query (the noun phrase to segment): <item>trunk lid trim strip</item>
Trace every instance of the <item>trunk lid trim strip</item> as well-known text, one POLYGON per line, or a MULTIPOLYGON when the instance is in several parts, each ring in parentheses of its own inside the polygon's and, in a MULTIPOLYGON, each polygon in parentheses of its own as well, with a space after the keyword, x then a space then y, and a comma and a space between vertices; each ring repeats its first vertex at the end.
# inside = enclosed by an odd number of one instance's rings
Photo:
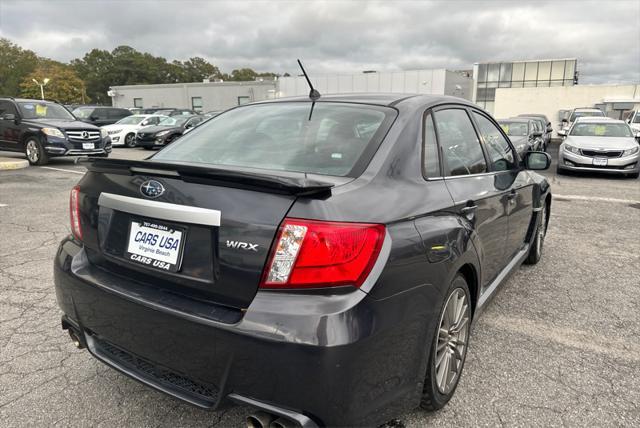
POLYGON ((210 209, 169 203, 149 200, 102 192, 99 197, 98 205, 104 207, 119 211, 151 218, 184 223, 214 226, 219 227, 221 224, 221 211, 210 209))

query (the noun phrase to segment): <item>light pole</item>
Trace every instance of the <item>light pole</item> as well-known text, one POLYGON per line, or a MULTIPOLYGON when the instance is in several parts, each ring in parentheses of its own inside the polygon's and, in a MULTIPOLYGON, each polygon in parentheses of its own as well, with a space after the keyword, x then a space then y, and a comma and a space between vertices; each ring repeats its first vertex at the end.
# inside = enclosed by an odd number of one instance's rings
POLYGON ((41 92, 41 97, 43 101, 44 99, 44 86, 51 80, 48 78, 44 78, 43 83, 39 83, 34 77, 32 80, 36 85, 40 86, 41 92))

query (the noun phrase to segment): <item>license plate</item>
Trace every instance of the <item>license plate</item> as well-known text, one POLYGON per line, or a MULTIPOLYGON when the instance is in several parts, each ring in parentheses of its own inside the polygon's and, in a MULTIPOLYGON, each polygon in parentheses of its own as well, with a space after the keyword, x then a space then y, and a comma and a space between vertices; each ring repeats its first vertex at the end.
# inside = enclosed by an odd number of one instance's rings
POLYGON ((87 150, 88 149, 93 149, 95 148, 94 143, 82 143, 82 145, 83 149, 87 150))
POLYGON ((154 268, 167 271, 175 272, 179 270, 183 252, 185 231, 176 229, 169 226, 146 221, 131 221, 129 231, 128 246, 126 252, 126 257, 131 261, 154 268))
POLYGON ((606 158, 594 158, 593 161, 593 165, 596 166, 607 166, 608 162, 608 159, 606 158))

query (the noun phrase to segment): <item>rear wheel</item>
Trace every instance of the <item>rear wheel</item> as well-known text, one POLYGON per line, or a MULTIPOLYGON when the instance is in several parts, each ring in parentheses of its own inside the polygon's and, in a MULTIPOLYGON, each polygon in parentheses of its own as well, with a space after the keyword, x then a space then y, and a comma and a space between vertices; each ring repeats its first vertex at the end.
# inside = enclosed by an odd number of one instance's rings
POLYGON ((34 137, 30 137, 25 143, 25 154, 28 160, 31 165, 43 165, 48 163, 48 157, 41 143, 38 139, 34 137))
POLYGON ((436 410, 442 408, 452 397, 458 384, 464 365, 469 338, 471 317, 471 303, 468 285, 464 277, 458 274, 451 283, 439 315, 430 354, 420 407, 427 410, 436 410))
POLYGON ((125 147, 132 148, 136 146, 135 135, 132 133, 125 135, 124 143, 125 147))
POLYGON ((541 259, 544 240, 546 235, 547 225, 547 207, 545 202, 540 212, 540 221, 537 227, 532 241, 531 246, 528 257, 525 261, 526 264, 537 264, 540 259, 541 259))

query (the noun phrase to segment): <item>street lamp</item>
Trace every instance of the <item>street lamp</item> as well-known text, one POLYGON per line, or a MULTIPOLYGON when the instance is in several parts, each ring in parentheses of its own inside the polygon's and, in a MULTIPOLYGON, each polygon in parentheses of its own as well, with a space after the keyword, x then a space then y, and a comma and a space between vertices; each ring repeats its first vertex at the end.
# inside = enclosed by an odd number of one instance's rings
POLYGON ((43 81, 43 83, 39 83, 34 77, 32 80, 36 85, 40 86, 41 92, 41 97, 43 101, 44 99, 44 87, 50 80, 49 78, 45 78, 43 81))

